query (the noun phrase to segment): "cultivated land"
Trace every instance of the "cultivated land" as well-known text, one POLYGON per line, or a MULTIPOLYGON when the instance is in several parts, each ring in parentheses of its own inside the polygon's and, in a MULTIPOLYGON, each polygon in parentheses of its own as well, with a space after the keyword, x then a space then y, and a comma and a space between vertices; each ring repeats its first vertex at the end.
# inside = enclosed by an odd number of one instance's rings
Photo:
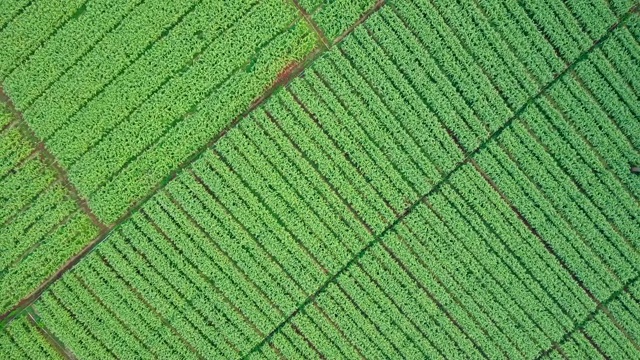
POLYGON ((631 0, 514 0, 363 0, 165 1, 145 0, 11 1, 0 9, 0 179, 0 353, 15 359, 174 358, 424 358, 629 359, 640 358, 640 176, 630 169, 640 164, 640 4, 631 0))

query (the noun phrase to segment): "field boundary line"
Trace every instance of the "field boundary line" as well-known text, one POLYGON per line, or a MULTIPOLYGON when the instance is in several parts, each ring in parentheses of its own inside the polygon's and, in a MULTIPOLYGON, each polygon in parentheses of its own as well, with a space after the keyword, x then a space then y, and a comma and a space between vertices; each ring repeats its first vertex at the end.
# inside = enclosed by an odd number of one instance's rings
MULTIPOLYGON (((112 231, 127 220, 158 192, 193 163, 200 158, 243 119, 268 99, 281 88, 285 87, 294 79, 304 72, 306 68, 328 50, 323 47, 319 47, 310 52, 304 59, 292 67, 284 68, 282 73, 274 81, 270 87, 259 96, 241 113, 234 118, 206 144, 184 160, 181 164, 166 176, 140 200, 132 206, 119 218, 109 226, 101 224, 107 228, 99 236, 89 243, 36 289, 12 308, 0 316, 0 328, 12 320, 35 302, 50 286, 87 255, 94 250, 96 246, 106 239, 112 231)), ((361 23, 373 13, 378 10, 385 4, 387 0, 379 0, 373 7, 369 9, 357 23, 361 23)), ((335 41, 334 45, 338 43, 354 30, 355 25, 348 29, 335 41)), ((0 86, 0 100, 7 98, 0 86)), ((10 111, 15 112, 12 101, 10 111)), ((24 120, 20 114, 20 122, 24 120)), ((35 136, 30 128, 29 131, 35 136)), ((84 204, 88 204, 85 199, 84 204)))
POLYGON ((56 337, 51 333, 45 325, 38 321, 39 317, 36 309, 31 305, 27 310, 27 316, 28 320, 37 330, 54 349, 57 352, 64 358, 68 360, 75 360, 77 359, 73 353, 56 337))
POLYGON ((364 22, 372 15, 382 8, 387 2, 387 0, 378 0, 373 6, 363 13, 361 17, 354 23, 344 32, 333 41, 334 46, 341 42, 342 40, 352 32, 361 24, 364 22))
POLYGON ((560 340, 555 342, 548 348, 537 355, 534 359, 538 360, 548 356, 553 350, 558 349, 578 331, 583 331, 585 326, 591 321, 594 320, 595 316, 601 311, 610 318, 613 316, 605 313, 610 313, 608 309, 609 304, 617 300, 620 295, 628 290, 628 288, 636 282, 640 277, 640 275, 636 275, 635 277, 627 281, 623 286, 623 287, 614 292, 606 299, 597 305, 595 309, 590 312, 581 322, 575 324, 573 328, 563 336, 560 340))
POLYGON ((319 39, 327 50, 331 48, 332 43, 328 39, 324 33, 320 28, 315 21, 313 21, 310 14, 299 4, 299 0, 291 0, 292 4, 296 7, 298 11, 308 24, 313 30, 317 35, 319 39))
MULTIPOLYGON (((52 169, 56 176, 56 181, 62 184, 69 196, 75 203, 77 210, 87 216, 91 222, 99 231, 98 236, 91 241, 88 246, 97 242, 107 236, 113 227, 105 224, 93 213, 88 204, 87 200, 82 197, 69 179, 65 170, 48 150, 45 145, 36 135, 26 122, 21 114, 15 107, 11 99, 4 92, 3 88, 0 86, 0 101, 5 102, 8 109, 15 119, 10 126, 17 127, 23 136, 30 142, 34 149, 34 153, 38 154, 44 164, 52 169)), ((4 325, 32 304, 33 302, 32 298, 36 293, 38 298, 43 290, 43 286, 47 286, 58 278, 64 269, 74 265, 78 256, 84 253, 84 249, 77 254, 73 256, 53 275, 47 279, 38 287, 6 312, 0 315, 0 327, 4 325)))
MULTIPOLYGON (((464 165, 470 161, 474 156, 482 150, 494 139, 511 126, 534 101, 545 94, 554 84, 571 71, 593 51, 601 46, 621 24, 625 23, 639 8, 640 4, 637 4, 631 8, 615 23, 611 25, 605 34, 584 51, 568 66, 553 79, 540 89, 538 93, 531 97, 501 126, 494 132, 475 149, 467 154, 464 159, 460 162, 443 178, 435 184, 433 188, 409 206, 390 224, 353 257, 340 269, 323 283, 315 292, 311 294, 286 318, 263 339, 243 355, 243 360, 258 351, 267 343, 295 317, 299 313, 308 305, 313 302, 332 283, 355 263, 364 256, 367 251, 382 241, 385 235, 401 222, 404 218, 427 199, 431 195, 437 192, 444 185, 448 182, 450 177, 464 165)), ((386 1, 379 1, 383 3, 386 1)))
POLYGON ((16 109, 11 99, 4 92, 3 88, 0 86, 0 101, 6 102, 8 110, 15 116, 16 121, 14 126, 19 128, 19 130, 32 144, 34 148, 39 154, 44 163, 53 169, 56 174, 56 176, 68 191, 70 196, 75 202, 78 207, 88 216, 93 224, 102 232, 110 230, 109 226, 100 221, 97 216, 93 213, 88 205, 87 200, 82 197, 69 179, 65 169, 59 164, 53 154, 49 152, 45 144, 41 141, 23 118, 22 114, 16 109))

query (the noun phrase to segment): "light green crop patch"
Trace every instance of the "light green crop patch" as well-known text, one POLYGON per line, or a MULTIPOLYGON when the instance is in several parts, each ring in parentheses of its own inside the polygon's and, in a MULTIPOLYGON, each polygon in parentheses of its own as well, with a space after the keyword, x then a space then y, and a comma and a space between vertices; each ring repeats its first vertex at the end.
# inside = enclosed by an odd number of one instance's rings
MULTIPOLYGON (((197 71, 206 77, 213 75, 209 71, 221 73, 219 77, 204 86, 208 89, 205 97, 198 103, 192 103, 183 113, 161 119, 169 124, 158 130, 158 114, 150 118, 148 123, 139 123, 138 141, 145 141, 147 146, 136 153, 131 152, 115 161, 127 160, 119 167, 102 164, 100 160, 106 153, 88 153, 88 162, 80 162, 70 169, 70 178, 76 179, 79 190, 88 197, 90 205, 99 217, 108 223, 115 221, 132 203, 140 199, 191 155, 197 152, 238 116, 257 98, 275 82, 283 69, 302 60, 317 44, 317 37, 304 21, 297 20, 292 15, 287 21, 280 24, 280 28, 271 30, 271 35, 241 49, 238 53, 233 54, 238 60, 235 65, 220 69, 221 55, 212 57, 210 67, 197 71), (98 186, 94 186, 93 179, 100 179, 98 186)), ((175 102, 162 104, 172 108, 181 106, 180 100, 189 105, 190 99, 202 95, 202 89, 188 88, 188 92, 176 93, 179 97, 175 102)), ((220 49, 239 48, 233 44, 245 41, 232 33, 220 45, 220 49)), ((131 138, 128 133, 120 140, 128 144, 127 152, 135 150, 138 144, 131 144, 131 138)), ((292 8, 274 9, 263 16, 273 18, 280 10, 287 14, 292 8)), ((257 26, 250 26, 254 33, 257 26)), ((260 20, 255 25, 266 23, 260 20)), ((250 33, 246 37, 256 36, 250 33)), ((100 145, 95 149, 102 149, 100 145)))
POLYGON ((306 10, 324 33, 328 39, 332 41, 341 35, 370 9, 377 2, 374 0, 339 0, 333 1, 311 0, 303 0, 298 3, 306 10))
POLYGON ((15 319, 0 330, 0 352, 5 359, 64 359, 39 332, 35 323, 30 321, 27 313, 22 313, 19 317, 15 319))
MULTIPOLYGON (((23 133, 21 129, 22 123, 0 132, 0 153, 4 155, 0 163, 0 255, 0 295, 0 312, 4 314, 32 292, 84 246, 98 235, 98 231, 87 216, 79 211, 78 205, 69 195, 69 191, 59 180, 55 171, 42 158, 31 142, 23 133)), ((12 122, 15 117, 5 109, 2 114, 7 116, 5 123, 12 122)))
POLYGON ((13 121, 13 118, 11 114, 4 103, 0 102, 0 128, 2 128, 7 125, 13 121))

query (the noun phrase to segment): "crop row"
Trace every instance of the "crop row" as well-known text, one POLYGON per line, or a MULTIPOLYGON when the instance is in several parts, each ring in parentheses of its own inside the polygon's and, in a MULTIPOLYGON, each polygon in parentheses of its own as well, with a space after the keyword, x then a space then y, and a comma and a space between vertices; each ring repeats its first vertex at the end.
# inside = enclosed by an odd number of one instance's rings
MULTIPOLYGON (((255 322, 255 327, 260 330, 262 336, 277 324, 282 315, 293 310, 295 303, 291 303, 292 299, 281 295, 272 299, 265 299, 266 295, 277 294, 283 290, 273 287, 279 282, 293 280, 292 284, 282 286, 291 290, 289 297, 299 296, 317 286, 320 279, 310 280, 314 283, 301 285, 300 282, 314 274, 308 270, 299 271, 292 267, 293 263, 286 257, 303 256, 292 253, 281 253, 289 249, 300 248, 293 244, 274 247, 276 241, 293 240, 287 236, 287 231, 295 232, 295 221, 306 221, 297 218, 291 211, 300 212, 305 208, 302 204, 297 204, 296 208, 287 210, 284 214, 292 219, 279 218, 287 227, 279 230, 275 220, 269 214, 278 210, 275 203, 269 200, 262 200, 266 205, 261 205, 259 199, 252 199, 251 187, 243 190, 247 182, 255 188, 266 181, 245 176, 244 180, 233 173, 245 174, 242 165, 235 166, 232 172, 218 155, 197 163, 193 171, 195 176, 182 176, 180 182, 172 183, 168 189, 170 196, 158 195, 144 209, 146 216, 160 229, 162 234, 155 232, 157 240, 136 242, 136 252, 140 254, 151 267, 145 270, 142 278, 130 275, 130 271, 121 271, 121 276, 129 281, 136 280, 132 287, 139 289, 147 296, 153 293, 153 287, 164 293, 166 299, 174 299, 182 304, 195 296, 204 296, 213 284, 219 284, 221 292, 229 298, 226 305, 221 299, 210 299, 208 304, 215 304, 220 316, 227 315, 227 320, 239 317, 227 304, 235 304, 247 314, 248 318, 255 322), (243 276, 236 276, 230 279, 219 272, 224 271, 216 265, 215 259, 222 255, 212 253, 213 248, 224 249, 225 257, 233 256, 234 270, 248 273, 243 276), (226 241, 220 235, 220 231, 225 230, 224 226, 216 225, 215 221, 225 221, 225 213, 228 221, 232 220, 231 227, 226 231, 234 235, 226 241), (274 259, 286 271, 269 276, 269 272, 274 272, 268 267, 263 267, 265 263, 274 265, 274 259), (169 245, 150 249, 151 244, 162 244, 169 242, 180 249, 182 253, 176 253, 169 245), (243 232, 258 240, 247 239, 239 243, 243 232), (216 196, 219 200, 214 199, 207 188, 217 188, 216 196), (203 274, 199 276, 192 271, 194 266, 200 267, 203 274), (250 277, 257 280, 258 284, 243 284, 250 277), (185 278, 192 279, 193 285, 183 283, 185 278), (170 261, 174 262, 173 266, 177 268, 177 272, 171 271, 170 261), (281 310, 273 308, 274 304, 286 307, 281 310), (264 262, 256 261, 258 257, 266 257, 264 262), (184 214, 177 206, 185 209, 190 214, 184 214), (237 295, 232 293, 246 291, 250 293, 237 295), (212 247, 211 241, 219 242, 217 246, 212 247), (193 244, 201 244, 199 249, 194 249, 193 244), (260 267, 256 269, 247 268, 248 265, 260 267), (244 219, 243 224, 237 223, 237 219, 244 219), (270 231, 275 237, 266 237, 270 231), (148 281, 154 286, 150 288, 148 284, 143 287, 148 281), (203 234, 201 229, 205 229, 209 234, 203 234), (271 253, 264 253, 267 246, 271 253), (204 274, 211 279, 207 281, 206 277, 202 280, 204 274), (253 241, 260 241, 260 243, 251 245, 253 241), (267 228, 265 222, 272 222, 267 228), (159 269, 154 273, 151 268, 159 269), (219 174, 214 173, 213 166, 216 170, 219 174), (258 287, 267 285, 265 289, 258 287), (255 211, 263 215, 258 216, 255 211), (202 225, 196 226, 194 222, 202 225), (219 220, 211 216, 217 216, 219 220), (234 219, 228 219, 230 215, 234 219), (230 191, 225 189, 231 187, 230 191)), ((277 135, 275 125, 269 125, 267 118, 263 116, 254 123, 247 123, 248 128, 241 127, 229 134, 229 142, 238 141, 246 147, 250 143, 256 144, 269 143, 268 138, 260 138, 258 129, 270 129, 270 133, 277 135), (252 140, 242 138, 240 131, 252 134, 252 140)), ((227 355, 232 349, 222 347, 223 334, 227 334, 231 343, 238 347, 246 338, 233 339, 233 324, 225 324, 224 318, 213 323, 219 324, 217 336, 218 341, 215 346, 220 347, 227 355), (231 327, 225 329, 224 325, 231 327)), ((146 300, 158 308, 158 312, 170 318, 177 309, 178 313, 189 311, 190 307, 179 306, 175 303, 162 305, 155 298, 146 300)), ((114 266, 139 266, 140 257, 130 257, 123 263, 119 259, 122 255, 109 251, 104 259, 114 266)), ((230 154, 233 150, 221 145, 219 150, 225 157, 238 156, 249 156, 245 153, 250 149, 238 149, 238 155, 230 154)), ((273 153, 271 154, 254 154, 248 161, 255 165, 255 159, 272 156, 271 162, 283 157, 283 153, 273 153)), ((112 238, 107 241, 123 252, 130 252, 120 239, 112 238)), ((152 234, 156 229, 150 224, 138 217, 133 220, 140 228, 147 227, 152 234)), ((51 324, 52 329, 64 339, 66 331, 57 329, 58 324, 51 324)), ((257 187, 258 196, 267 196, 266 192, 257 187)), ((275 164, 271 171, 284 168, 283 164, 275 164)), ((303 259, 295 266, 301 266, 312 261, 303 259)), ((127 230, 129 240, 133 242, 135 237, 131 235, 133 230, 127 230)), ((98 249, 101 254, 107 252, 106 244, 98 249)), ((115 344, 108 342, 114 348, 109 347, 109 351, 119 351, 115 344)), ((191 317, 189 321, 198 327, 197 318, 191 317)), ((210 316, 211 312, 202 311, 199 316, 210 316)), ((283 185, 274 183, 273 186, 285 191, 283 185)), ((333 212, 325 211, 323 217, 332 216, 333 212)), ((327 253, 325 261, 337 253, 327 253)), ((280 144, 285 143, 286 138, 280 135, 280 144)), ((242 164, 239 158, 235 158, 233 164, 242 164)), ((313 175, 307 164, 307 176, 313 175)), ((255 170, 256 175, 263 174, 264 170, 255 170)), ((304 241, 304 233, 295 234, 304 241)), ((293 196, 283 202, 296 201, 293 196)), ((77 296, 69 294, 66 298, 73 299, 77 296)), ((335 239, 329 242, 337 245, 339 241, 335 239)), ((217 263, 230 262, 221 258, 217 263)), ((348 232, 347 224, 343 224, 344 231, 348 232)), ((305 217, 314 216, 312 212, 308 212, 305 217)), ((179 327, 180 333, 189 330, 179 327)), ((109 337, 100 336, 100 342, 109 337)), ((314 251, 322 254, 322 250, 314 249, 314 251)), ((136 324, 134 328, 140 328, 142 324, 136 324)), ((41 310, 45 314, 52 310, 41 310)), ((323 231, 320 227, 315 231, 323 231)), ((54 285, 53 293, 57 292, 54 285)), ((191 342, 197 347, 197 342, 191 342)), ((140 308, 139 304, 133 308, 140 308)))
POLYGON ((414 276, 406 271, 386 249, 374 247, 348 271, 342 274, 336 282, 331 284, 318 296, 314 299, 313 306, 309 305, 301 310, 280 332, 270 339, 270 344, 259 349, 268 356, 271 348, 280 349, 289 357, 306 357, 313 351, 324 356, 333 358, 372 357, 436 357, 465 353, 470 356, 481 356, 462 330, 443 308, 441 303, 417 284, 414 276))
POLYGON ((56 32, 36 49, 31 56, 17 66, 4 80, 4 88, 11 96, 18 109, 25 110, 58 79, 95 46, 97 42, 119 26, 126 18, 127 14, 134 10, 141 0, 121 0, 117 1, 103 0, 87 1, 83 7, 83 11, 74 15, 74 20, 68 22, 56 30, 56 32))
POLYGON ((73 255, 97 235, 97 231, 86 215, 78 213, 78 206, 69 196, 68 190, 59 180, 52 168, 45 163, 39 152, 35 150, 29 139, 24 136, 21 128, 22 123, 0 132, 0 149, 5 156, 0 166, 0 178, 2 185, 0 192, 0 251, 0 291, 4 294, 0 306, 0 312, 5 312, 34 290, 44 280, 59 268, 73 255))
MULTIPOLYGON (((117 271, 118 277, 131 284, 129 288, 110 281, 112 286, 122 286, 117 291, 130 294, 126 297, 132 299, 132 290, 139 289, 146 299, 134 299, 131 307, 139 317, 147 318, 160 314, 185 337, 192 332, 197 336, 187 339, 200 354, 232 356, 238 346, 247 341, 246 335, 236 330, 240 316, 231 305, 240 306, 256 321, 258 328, 274 326, 272 322, 262 324, 259 320, 268 314, 273 315, 274 309, 267 309, 267 313, 251 303, 260 298, 253 292, 250 284, 246 284, 247 275, 229 279, 225 273, 230 270, 220 265, 230 261, 223 248, 228 252, 229 241, 212 248, 211 238, 200 230, 171 201, 167 196, 158 196, 156 200, 145 209, 147 220, 142 215, 136 218, 122 227, 122 235, 109 239, 110 246, 101 247, 99 252, 111 269, 105 269, 100 260, 91 261, 90 266, 102 266, 101 273, 117 271), (135 269, 140 272, 141 276, 134 276, 135 269), (157 309, 150 314, 148 307, 157 309), (220 296, 227 297, 226 303, 220 296)), ((129 318, 121 318, 115 313, 119 320, 127 322, 129 327, 119 332, 120 336, 131 336, 128 332, 133 330, 146 331, 143 323, 129 323, 129 318)), ((120 354, 117 345, 96 333, 96 338, 116 354, 120 354)), ((96 297, 110 308, 114 297, 105 297, 99 292, 96 297)), ((241 259, 247 255, 246 251, 235 251, 233 257, 241 256, 239 266, 244 267, 247 260, 241 259)), ((73 296, 60 295, 62 300, 71 304, 77 296, 78 289, 73 296)), ((188 202, 191 209, 201 203, 195 199, 188 202)), ((87 278, 81 269, 77 277, 87 278)), ((272 287, 274 278, 269 278, 267 284, 272 287)), ((98 313, 98 317, 112 315, 105 313, 98 313)), ((62 331, 60 336, 65 337, 68 331, 62 331)), ((58 288, 54 288, 53 293, 58 294, 58 288)), ((101 308, 95 303, 91 308, 101 308)), ((81 317, 79 321, 90 321, 81 317)), ((202 221, 212 221, 205 217, 202 221)), ((54 323, 54 333, 58 325, 54 323)), ((278 304, 287 304, 283 300, 278 304)))
POLYGON ((575 328, 562 342, 548 352, 548 358, 586 358, 590 357, 623 358, 633 357, 637 352, 637 345, 639 338, 638 330, 640 325, 640 319, 637 314, 640 309, 640 298, 638 298, 638 283, 637 277, 617 293, 610 303, 606 304, 606 309, 600 309, 586 320, 579 328, 575 328))
POLYGON ((161 37, 164 31, 168 31, 191 9, 196 0, 175 1, 168 5, 159 1, 147 1, 134 8, 132 12, 114 29, 92 46, 90 51, 77 60, 35 99, 27 104, 16 102, 18 108, 23 112, 25 120, 29 123, 38 137, 46 140, 69 117, 80 109, 86 102, 92 98, 110 81, 119 74, 161 37))
POLYGON ((431 172, 430 176, 434 182, 442 178, 443 174, 451 170, 463 157, 463 153, 481 138, 488 136, 484 128, 479 127, 472 112, 460 94, 442 70, 437 60, 430 56, 415 57, 414 53, 425 50, 423 41, 413 32, 389 9, 385 8, 374 15, 362 27, 355 30, 353 36, 346 39, 341 45, 346 57, 351 61, 370 86, 394 113, 397 119, 407 123, 407 132, 413 136, 427 156, 431 165, 421 163, 421 167, 431 172), (428 168, 435 166, 437 172, 428 168))
POLYGON ((11 360, 16 359, 62 359, 62 357, 41 334, 38 330, 36 324, 29 321, 25 312, 17 318, 13 320, 9 325, 0 330, 0 351, 3 355, 3 358, 11 360))
MULTIPOLYGON (((547 5, 542 5, 543 1, 528 2, 522 7, 513 2, 485 1, 476 4, 472 3, 457 4, 453 1, 445 1, 438 4, 436 9, 443 17, 467 52, 480 63, 484 73, 491 79, 495 87, 499 89, 512 110, 518 109, 567 65, 577 60, 579 55, 590 47, 593 42, 603 37, 609 27, 618 20, 603 3, 597 2, 578 5, 552 1, 547 5), (572 41, 565 43, 554 41, 547 28, 555 29, 553 22, 561 22, 568 25, 561 29, 575 34, 572 41), (556 56, 564 51, 571 51, 572 55, 561 59, 556 56), (529 12, 532 7, 545 9, 535 12, 529 12), (550 7, 554 10, 545 13, 550 7)), ((564 33, 560 36, 563 40, 572 37, 564 33)))
MULTIPOLYGON (((90 204, 97 214, 108 222, 112 221, 124 211, 132 201, 139 199, 155 186, 158 182, 214 137, 237 116, 242 113, 250 103, 264 91, 282 69, 292 62, 299 62, 315 45, 315 36, 303 22, 297 21, 293 27, 279 35, 257 53, 253 67, 250 71, 239 71, 226 80, 201 103, 194 115, 190 114, 174 119, 175 126, 166 128, 155 142, 139 154, 128 160, 120 170, 104 180, 105 184, 89 197, 90 204), (140 174, 146 174, 141 179, 140 174)), ((76 172, 77 178, 82 178, 82 173, 76 172)), ((140 134, 145 134, 144 127, 140 134)), ((127 138, 123 140, 129 141, 133 138, 127 138)), ((110 172, 114 169, 103 169, 110 172)), ((99 168, 100 161, 95 166, 99 168)))
MULTIPOLYGON (((175 12, 178 17, 162 20, 164 8, 145 3, 131 12, 121 24, 106 35, 80 60, 69 69, 24 114, 42 137, 53 136, 49 144, 64 165, 71 167, 70 177, 100 216, 108 222, 115 220, 130 203, 140 197, 179 162, 181 158, 167 160, 165 146, 158 144, 158 137, 168 137, 170 127, 176 124, 200 121, 201 115, 189 119, 206 89, 192 85, 194 79, 206 81, 209 87, 220 86, 224 88, 237 76, 220 72, 220 83, 207 76, 195 76, 199 73, 184 63, 198 57, 197 65, 211 73, 206 61, 200 61, 209 54, 218 54, 212 49, 204 50, 216 31, 195 31, 205 22, 202 16, 210 4, 202 3, 182 7, 183 12, 175 12), (140 83, 136 79, 149 68, 157 69, 167 66, 165 71, 154 71, 154 81, 145 81, 148 87, 126 91, 128 101, 121 103, 122 85, 140 83), (95 66, 109 48, 132 49, 132 55, 119 58, 116 65, 103 61, 104 66, 95 66), (128 30, 129 23, 138 23, 135 18, 157 12, 147 19, 157 19, 145 25, 149 29, 142 38, 138 32, 128 30), (183 57, 163 56, 164 49, 184 48, 183 57), (150 117, 157 118, 158 111, 169 103, 173 105, 165 112, 164 121, 148 121, 150 117), (149 43, 153 31, 161 32, 161 41, 149 43), (39 131, 39 118, 45 119, 48 130, 39 131), (139 173, 150 173, 142 182, 131 180, 139 177, 139 173), (97 127, 97 131, 88 132, 83 130, 89 124, 97 127), (179 84, 189 84, 193 96, 183 95, 190 92, 179 84), (76 79, 96 79, 103 79, 82 84, 76 79), (154 125, 150 131, 140 131, 150 125, 154 125), (60 102, 61 97, 72 103, 60 102)), ((513 78, 499 78, 499 74, 509 73, 510 66, 490 70, 488 63, 473 65, 473 56, 478 56, 485 45, 474 46, 455 40, 457 35, 477 29, 457 15, 460 11, 433 8, 427 3, 411 4, 392 4, 393 11, 383 12, 387 20, 370 21, 373 32, 379 33, 383 22, 392 22, 385 32, 393 32, 426 16, 435 31, 425 32, 424 27, 410 26, 412 45, 425 46, 433 53, 437 61, 434 65, 461 103, 456 108, 477 132, 478 139, 465 148, 471 149, 505 121, 510 112, 494 87, 502 90, 515 82, 513 78), (455 26, 445 25, 448 20, 461 22, 455 26), (476 78, 473 83, 466 80, 476 78), (481 122, 472 121, 477 117, 481 122)), ((188 157, 189 150, 196 149, 198 142, 190 142, 188 147, 173 145, 173 150, 179 149, 188 157)), ((500 38, 492 29, 479 29, 482 34, 500 38)), ((234 18, 230 16, 210 29, 223 29, 225 21, 234 18)), ((224 38, 216 43, 226 51, 228 47, 224 38)), ((520 101, 512 100, 514 109, 525 96, 519 95, 520 101)), ((241 13, 236 9, 224 9, 231 14, 241 13)), ((480 17, 480 9, 467 9, 480 17)), ((241 59, 237 56, 222 56, 223 59, 241 59)), ((523 80, 529 92, 533 92, 531 85, 523 80)), ((214 89, 211 97, 221 96, 214 89)), ((64 32, 60 32, 57 38, 64 39, 64 32)), ((90 16, 85 10, 79 17, 90 16)), ((286 23, 288 17, 277 17, 286 23)), ((222 63, 221 68, 233 68, 222 63)), ((208 133, 199 130, 195 135, 208 133)), ((467 136, 462 136, 465 144, 467 136)))
POLYGON ((541 0, 525 3, 523 7, 544 34, 555 47, 562 60, 568 64, 578 59, 581 53, 585 51, 591 46, 593 41, 603 36, 617 19, 615 15, 610 11, 605 3, 594 1, 590 1, 580 5, 569 5, 560 1, 548 1, 541 0))
MULTIPOLYGON (((68 1, 64 0, 57 0, 53 1, 33 1, 22 11, 18 12, 17 16, 0 28, 0 80, 4 80, 6 76, 36 50, 60 25, 65 23, 73 16, 79 12, 83 11, 83 0, 68 1)), ((20 1, 11 2, 19 6, 20 1)), ((8 11, 13 6, 9 4, 8 11)), ((3 14, 6 6, 3 6, 3 14)))
MULTIPOLYGON (((346 91, 345 87, 349 85, 346 78, 336 76, 335 68, 323 67, 321 63, 316 63, 315 69, 321 70, 320 75, 312 74, 305 75, 305 84, 297 83, 293 84, 291 89, 300 99, 311 113, 317 117, 317 126, 329 139, 335 148, 346 154, 343 161, 360 177, 371 184, 372 197, 380 203, 381 214, 388 216, 391 221, 417 197, 417 193, 392 161, 389 156, 396 154, 385 153, 380 145, 371 140, 372 136, 386 136, 377 123, 371 121, 365 117, 361 123, 358 117, 359 113, 367 111, 361 100, 357 99, 354 93, 346 91), (346 101, 359 101, 358 107, 346 101), (386 207, 386 213, 382 212, 386 207)), ((395 142, 389 142, 388 147, 392 146, 395 142)))
MULTIPOLYGON (((612 93, 610 92, 603 91, 607 89, 599 89, 601 93, 606 94, 612 93)), ((606 211, 605 208, 605 204, 601 205, 600 210, 606 211)), ((628 210, 633 211, 631 207, 633 206, 629 203, 629 207, 627 207, 628 210)), ((582 63, 579 65, 583 65, 585 67, 589 66, 587 64, 589 63, 582 63)), ((561 159, 571 159, 569 158, 571 157, 565 156, 561 159)), ((622 215, 622 219, 626 218, 629 216, 622 215)), ((613 218, 613 215, 611 215, 610 219, 616 219, 618 218, 613 218)), ((385 14, 383 10, 380 14, 385 14)), ((626 107, 622 107, 622 109, 626 109, 626 107)), ((377 24, 374 22, 372 22, 372 24, 377 24)), ((628 117, 627 117, 627 119, 632 119, 628 117)), ((599 78, 595 77, 593 77, 597 79, 599 78)), ((621 108, 619 107, 618 107, 619 109, 621 108)), ((604 225, 599 225, 602 226, 604 225)))
MULTIPOLYGON (((472 185, 473 179, 479 177, 466 166, 453 175, 450 182, 453 185, 443 187, 440 192, 425 200, 447 231, 438 236, 441 246, 449 246, 446 259, 457 258, 458 269, 465 269, 467 277, 458 280, 467 287, 477 300, 482 296, 486 299, 480 303, 491 303, 493 306, 486 310, 488 316, 509 339, 514 348, 509 350, 514 354, 521 353, 523 357, 530 357, 542 348, 569 329, 573 315, 562 308, 573 300, 574 313, 586 313, 586 309, 573 296, 576 292, 575 285, 568 282, 567 276, 560 271, 557 264, 546 268, 549 275, 533 279, 530 274, 535 266, 544 267, 542 260, 535 261, 526 268, 510 247, 515 246, 510 238, 497 236, 495 228, 490 228, 489 221, 496 222, 497 216, 481 216, 477 213, 486 207, 478 204, 473 207, 466 204, 463 197, 472 198, 479 195, 477 187, 472 185), (562 290, 557 296, 558 300, 551 298, 551 290, 562 290), (554 287, 547 289, 547 282, 554 287), (448 242, 441 244, 448 238, 448 242)), ((533 254, 540 251, 541 245, 533 243, 531 247, 523 249, 533 254)), ((488 322, 484 325, 490 330, 492 322, 488 322)), ((541 258, 549 262, 546 256, 541 258)), ((459 296, 461 292, 453 292, 459 296)))
POLYGON ((304 100, 306 90, 301 81, 297 89, 299 98, 306 102, 305 107, 301 107, 290 93, 286 92, 278 95, 281 103, 274 102, 266 106, 276 118, 283 130, 301 150, 301 151, 339 194, 349 206, 353 207, 360 218, 375 231, 379 231, 385 224, 393 220, 395 214, 380 198, 375 189, 361 175, 358 168, 349 159, 350 154, 345 154, 332 140, 316 122, 336 118, 322 108, 323 104, 316 102, 312 102, 313 97, 304 100), (314 114, 313 118, 308 115, 311 110, 314 114))

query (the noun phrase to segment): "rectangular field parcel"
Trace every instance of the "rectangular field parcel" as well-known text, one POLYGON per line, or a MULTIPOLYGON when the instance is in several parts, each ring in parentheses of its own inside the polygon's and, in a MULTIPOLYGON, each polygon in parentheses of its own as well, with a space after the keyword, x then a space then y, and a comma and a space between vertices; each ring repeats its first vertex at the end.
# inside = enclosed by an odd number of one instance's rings
MULTIPOLYGON (((79 358, 313 358, 632 359, 640 356, 640 177, 628 170, 640 161, 640 16, 635 1, 390 0, 379 4, 358 1, 230 2, 229 18, 207 17, 215 2, 173 3, 178 18, 139 19, 157 34, 115 57, 118 69, 91 67, 116 41, 130 41, 126 25, 143 9, 154 14, 170 10, 148 0, 119 15, 104 8, 80 7, 72 18, 114 16, 104 35, 90 34, 51 67, 50 84, 39 89, 19 81, 36 77, 9 75, 4 82, 25 118, 61 162, 94 211, 107 223, 119 218, 138 198, 146 201, 117 223, 106 238, 1 330, 0 348, 27 350, 25 340, 33 337, 33 351, 49 351, 41 336, 61 355, 79 358), (319 46, 318 27, 334 43, 301 73, 226 128, 288 66, 319 46), (91 90, 86 98, 71 96, 79 78, 91 90), (180 172, 156 189, 156 184, 179 165, 180 172), (65 90, 70 104, 53 103, 65 90), (368 14, 359 25, 343 34, 359 17, 368 14), (268 18, 272 27, 253 31, 268 18), (94 126, 101 131, 87 135, 85 127, 94 126), (142 87, 136 78, 152 76, 142 87), (47 107, 57 120, 47 122, 47 107), (91 68, 97 76, 81 76, 91 68)), ((36 71, 39 57, 24 72, 36 71)))

